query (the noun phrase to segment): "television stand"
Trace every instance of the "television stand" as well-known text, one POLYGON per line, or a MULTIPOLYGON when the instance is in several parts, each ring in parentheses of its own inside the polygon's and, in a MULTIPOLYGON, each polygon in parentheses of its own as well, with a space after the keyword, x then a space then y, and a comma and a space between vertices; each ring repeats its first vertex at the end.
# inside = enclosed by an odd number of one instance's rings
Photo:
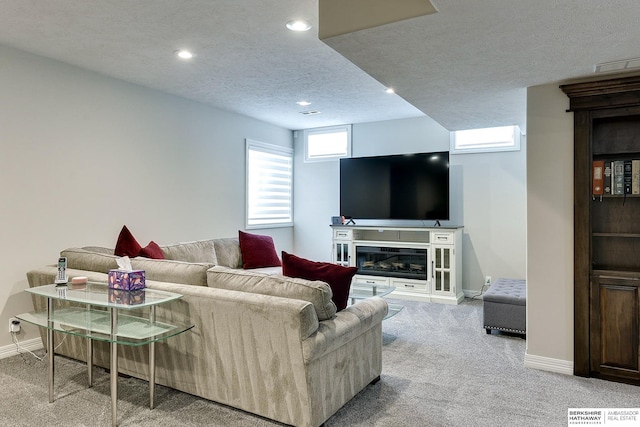
POLYGON ((462 231, 464 227, 383 226, 332 225, 333 240, 332 261, 337 264, 358 267, 358 271, 353 280, 352 286, 365 285, 390 286, 396 289, 388 297, 393 298, 453 304, 457 304, 465 298, 462 289, 462 231))

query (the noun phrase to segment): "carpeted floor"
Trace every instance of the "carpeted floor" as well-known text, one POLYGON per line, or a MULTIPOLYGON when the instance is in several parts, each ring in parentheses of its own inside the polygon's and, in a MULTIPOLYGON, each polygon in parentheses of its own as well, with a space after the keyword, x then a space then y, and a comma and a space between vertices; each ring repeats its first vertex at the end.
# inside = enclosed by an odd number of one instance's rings
MULTIPOLYGON (((349 426, 492 426, 567 426, 567 408, 605 408, 640 407, 640 387, 546 372, 523 367, 525 341, 519 337, 500 334, 487 335, 482 327, 482 307, 480 301, 467 300, 458 306, 402 301, 406 308, 394 317, 383 322, 383 372, 380 382, 365 389, 325 423, 326 427, 349 426)), ((46 363, 25 354, 0 360, 0 426, 110 426, 109 374, 97 368, 95 372, 95 387, 86 388, 86 369, 83 364, 60 357, 56 358, 56 402, 48 404, 46 363)), ((160 386, 156 387, 156 409, 148 409, 148 386, 146 382, 131 378, 119 378, 118 422, 120 426, 278 426, 282 424, 160 386)))

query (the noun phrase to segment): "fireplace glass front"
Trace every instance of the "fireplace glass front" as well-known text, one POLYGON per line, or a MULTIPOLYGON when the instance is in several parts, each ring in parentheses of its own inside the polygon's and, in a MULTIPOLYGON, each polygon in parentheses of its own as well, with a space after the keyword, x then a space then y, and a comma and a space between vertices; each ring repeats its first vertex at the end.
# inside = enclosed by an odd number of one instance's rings
POLYGON ((422 280, 427 280, 427 249, 404 248, 371 246, 356 246, 356 265, 358 268, 358 274, 374 276, 383 276, 422 280))

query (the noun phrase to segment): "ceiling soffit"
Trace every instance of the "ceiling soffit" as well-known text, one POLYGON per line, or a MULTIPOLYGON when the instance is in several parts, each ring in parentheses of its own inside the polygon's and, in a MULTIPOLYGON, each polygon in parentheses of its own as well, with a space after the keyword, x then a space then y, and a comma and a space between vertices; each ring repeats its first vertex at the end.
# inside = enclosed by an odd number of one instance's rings
POLYGON ((436 9, 429 0, 319 0, 319 24, 318 35, 321 40, 332 37, 421 16, 437 13, 436 9))

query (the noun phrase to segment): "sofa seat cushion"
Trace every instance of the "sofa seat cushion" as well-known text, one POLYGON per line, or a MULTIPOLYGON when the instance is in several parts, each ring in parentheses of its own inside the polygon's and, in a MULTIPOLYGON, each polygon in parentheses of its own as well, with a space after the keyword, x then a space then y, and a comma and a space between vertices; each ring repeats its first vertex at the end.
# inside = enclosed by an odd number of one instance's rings
POLYGON ((283 269, 280 265, 276 267, 265 267, 253 269, 250 271, 263 274, 270 275, 283 275, 283 272, 282 274, 283 269))
POLYGON ((320 281, 311 281, 303 279, 291 278, 276 274, 268 274, 245 270, 233 269, 221 266, 215 266, 207 271, 207 283, 209 287, 219 288, 266 295, 303 300, 312 303, 319 321, 331 319, 337 312, 336 306, 332 299, 332 291, 327 283, 320 281))

